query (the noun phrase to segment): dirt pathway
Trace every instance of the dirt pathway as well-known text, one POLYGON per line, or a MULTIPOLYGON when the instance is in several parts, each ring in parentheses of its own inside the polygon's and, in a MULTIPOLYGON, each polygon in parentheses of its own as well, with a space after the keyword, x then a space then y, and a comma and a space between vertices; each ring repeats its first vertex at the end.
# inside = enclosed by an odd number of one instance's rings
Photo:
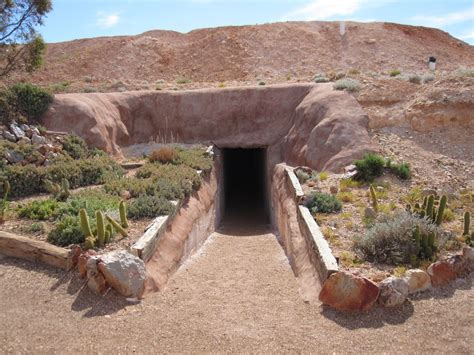
POLYGON ((402 307, 393 310, 377 308, 367 313, 343 314, 312 304, 304 303, 298 293, 298 283, 281 248, 272 234, 234 236, 215 233, 208 240, 198 254, 189 259, 171 279, 163 292, 151 294, 139 305, 128 304, 111 291, 104 298, 93 295, 76 277, 45 267, 7 258, 0 259, 0 353, 17 352, 82 352, 154 353, 159 352, 206 352, 211 351, 240 352, 395 353, 405 352, 412 353, 471 353, 474 346, 474 302, 473 275, 454 284, 405 303, 402 307))

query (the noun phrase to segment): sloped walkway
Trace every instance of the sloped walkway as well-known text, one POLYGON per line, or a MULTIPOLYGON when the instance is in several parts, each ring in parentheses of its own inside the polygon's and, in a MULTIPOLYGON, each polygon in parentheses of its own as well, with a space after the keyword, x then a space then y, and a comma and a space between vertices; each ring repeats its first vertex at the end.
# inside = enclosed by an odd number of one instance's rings
POLYGON ((367 313, 344 314, 302 301, 298 291, 299 285, 275 236, 264 231, 250 233, 214 233, 206 242, 200 252, 187 261, 170 280, 163 292, 150 294, 139 304, 129 304, 112 291, 103 297, 92 294, 81 280, 54 269, 9 258, 0 258, 0 353, 110 353, 194 353, 198 352, 333 353, 471 353, 474 346, 474 303, 473 274, 451 286, 430 292, 395 309, 376 308, 367 313))

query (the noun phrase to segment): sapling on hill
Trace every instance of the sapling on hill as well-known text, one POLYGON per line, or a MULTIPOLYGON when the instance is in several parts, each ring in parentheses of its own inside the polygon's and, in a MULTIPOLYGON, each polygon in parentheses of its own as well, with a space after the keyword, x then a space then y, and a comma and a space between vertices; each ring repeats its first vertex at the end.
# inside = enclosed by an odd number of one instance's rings
POLYGON ((376 192, 374 187, 371 183, 370 188, 370 194, 372 205, 375 211, 379 210, 378 209, 378 204, 376 192))

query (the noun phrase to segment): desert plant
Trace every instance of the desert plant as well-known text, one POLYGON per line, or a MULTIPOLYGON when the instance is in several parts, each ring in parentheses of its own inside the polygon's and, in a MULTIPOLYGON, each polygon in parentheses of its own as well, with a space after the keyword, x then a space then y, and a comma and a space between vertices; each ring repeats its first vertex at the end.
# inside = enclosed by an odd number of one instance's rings
POLYGON ((58 184, 54 183, 47 179, 44 180, 44 185, 47 191, 53 195, 53 198, 59 201, 64 201, 68 199, 70 197, 69 182, 67 179, 63 178, 61 182, 61 184, 58 184))
POLYGON ((97 233, 97 241, 98 247, 102 247, 105 245, 106 241, 106 231, 105 227, 104 216, 102 212, 100 211, 96 211, 96 215, 97 233))
POLYGON ((72 158, 76 159, 87 158, 89 150, 87 145, 84 140, 76 135, 68 135, 62 139, 63 150, 72 158))
POLYGON ((115 220, 115 219, 108 215, 106 215, 106 217, 107 221, 111 224, 114 229, 124 237, 128 237, 128 234, 126 230, 120 224, 120 223, 115 220))
POLYGON ((391 77, 395 77, 401 74, 401 71, 397 69, 393 70, 392 69, 389 73, 389 74, 391 77))
POLYGON ((463 236, 469 236, 470 226, 470 213, 471 212, 467 211, 464 213, 463 220, 463 236))
POLYGON ((330 81, 331 80, 327 77, 321 74, 322 75, 318 75, 314 77, 313 81, 316 83, 326 83, 330 81))
POLYGON ((151 152, 151 153, 148 158, 150 162, 158 162, 163 164, 175 162, 178 157, 178 154, 175 148, 170 146, 163 146, 151 152))
POLYGON ((328 179, 329 177, 329 173, 325 171, 324 171, 320 173, 319 173, 318 177, 320 181, 324 181, 328 179))
POLYGON ((10 184, 8 180, 5 180, 3 183, 2 190, 3 196, 1 200, 0 201, 0 224, 3 224, 5 221, 5 214, 8 208, 9 204, 8 200, 7 199, 11 189, 10 184))
POLYGON ((440 226, 444 219, 444 213, 446 208, 447 202, 447 198, 444 194, 440 199, 435 221, 436 225, 440 226))
POLYGON ((146 217, 153 218, 162 215, 167 215, 173 212, 175 208, 171 202, 166 199, 162 197, 156 196, 147 196, 143 195, 134 200, 131 204, 128 210, 128 216, 133 219, 145 218, 146 217))
POLYGON ((343 78, 345 79, 340 79, 335 82, 334 85, 334 89, 337 90, 344 90, 350 92, 354 92, 360 90, 360 85, 359 81, 354 79, 348 78, 343 78))
POLYGON ((94 237, 90 224, 89 217, 88 217, 86 209, 82 208, 79 211, 79 217, 81 229, 85 237, 94 237))
POLYGON ((422 79, 419 75, 415 74, 411 74, 408 76, 408 80, 410 83, 419 84, 420 84, 422 79))
POLYGON ((474 68, 471 68, 461 67, 456 70, 456 74, 457 76, 466 77, 474 77, 474 68))
MULTIPOLYGON (((40 117, 44 114, 53 100, 52 94, 41 88, 28 83, 19 83, 7 88, 8 92, 1 95, 6 95, 6 99, 5 103, 9 107, 0 107, 0 111, 10 110, 10 117, 12 117, 32 123, 36 123, 40 117)), ((0 101, 3 105, 3 99, 0 101)))
POLYGON ((397 164, 391 163, 388 159, 387 162, 387 168, 395 175, 399 178, 403 180, 408 180, 411 176, 411 172, 410 165, 407 163, 403 162, 399 164, 397 164))
POLYGON ((370 153, 366 153, 361 160, 356 160, 354 163, 357 169, 357 173, 354 177, 356 180, 370 182, 383 174, 385 164, 385 160, 380 156, 376 154, 370 153))
POLYGON ((375 211, 378 211, 378 204, 377 195, 374 186, 371 184, 369 189, 370 193, 371 200, 372 206, 375 211))
POLYGON ((84 235, 79 224, 77 217, 71 216, 66 216, 54 225, 55 226, 48 235, 48 241, 53 244, 60 246, 67 246, 73 244, 79 244, 85 241, 84 235))
POLYGON ((442 247, 444 243, 440 229, 428 220, 411 214, 406 212, 401 212, 392 217, 388 216, 382 216, 363 236, 359 237, 354 240, 354 249, 359 256, 365 260, 392 264, 416 263, 420 255, 421 245, 425 251, 429 246, 434 246, 438 249, 442 247))
POLYGON ((311 175, 303 170, 300 169, 295 171, 295 174, 298 179, 298 181, 302 184, 306 183, 311 177, 311 175))
POLYGON ((58 216, 59 212, 59 204, 57 200, 53 199, 48 199, 44 200, 34 200, 27 203, 26 205, 19 207, 18 212, 19 217, 24 218, 35 220, 49 220, 54 218, 58 216))
POLYGON ((426 74, 422 76, 422 82, 425 83, 433 81, 435 78, 433 74, 426 74))
POLYGON ((123 228, 128 228, 129 226, 127 218, 126 205, 125 201, 121 201, 119 205, 119 211, 121 224, 123 228))
POLYGON ((334 196, 330 194, 318 192, 313 192, 315 193, 310 194, 307 199, 305 204, 308 209, 313 213, 330 213, 337 212, 341 210, 342 206, 341 202, 334 196))

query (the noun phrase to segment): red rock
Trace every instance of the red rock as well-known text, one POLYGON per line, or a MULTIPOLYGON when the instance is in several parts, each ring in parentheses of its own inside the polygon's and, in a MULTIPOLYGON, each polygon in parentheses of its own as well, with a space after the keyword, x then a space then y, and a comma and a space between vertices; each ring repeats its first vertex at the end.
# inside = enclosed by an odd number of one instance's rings
POLYGON ((365 278, 355 276, 345 272, 336 272, 329 277, 325 282, 319 296, 319 300, 323 303, 339 310, 349 311, 360 310, 367 310, 373 307, 377 300, 380 291, 377 285, 365 278))
POLYGON ((436 287, 438 286, 442 286, 457 278, 457 274, 454 269, 453 264, 446 261, 439 261, 434 263, 429 266, 427 272, 430 276, 432 285, 436 287))
POLYGON ((93 250, 89 250, 79 255, 77 263, 77 266, 80 278, 85 278, 87 275, 87 271, 86 266, 87 262, 90 258, 91 257, 96 255, 96 252, 93 250))

